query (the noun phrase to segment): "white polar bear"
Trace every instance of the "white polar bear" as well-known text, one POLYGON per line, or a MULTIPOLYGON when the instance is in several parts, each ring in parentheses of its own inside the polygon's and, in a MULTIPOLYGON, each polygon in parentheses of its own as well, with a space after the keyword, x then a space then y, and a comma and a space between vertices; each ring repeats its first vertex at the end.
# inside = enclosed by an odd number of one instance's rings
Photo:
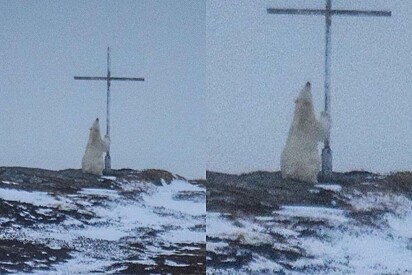
POLYGON ((100 130, 99 119, 97 118, 90 129, 89 139, 87 145, 85 153, 82 160, 82 171, 85 173, 89 173, 101 176, 104 168, 103 153, 105 153, 110 145, 110 141, 108 137, 109 136, 105 136, 105 140, 102 140, 100 130))
POLYGON ((311 88, 311 84, 307 82, 295 102, 296 103, 293 121, 290 128, 286 144, 281 156, 281 166, 282 178, 288 178, 295 179, 306 182, 317 183, 317 176, 320 170, 320 156, 318 150, 318 143, 329 137, 331 123, 330 116, 322 111, 319 122, 316 118, 312 99, 311 88))

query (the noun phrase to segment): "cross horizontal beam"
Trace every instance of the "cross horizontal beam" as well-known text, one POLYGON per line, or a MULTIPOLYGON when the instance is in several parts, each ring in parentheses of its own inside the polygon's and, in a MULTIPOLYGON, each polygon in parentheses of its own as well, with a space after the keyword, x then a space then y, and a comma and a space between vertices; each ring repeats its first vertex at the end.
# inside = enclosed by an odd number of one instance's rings
MULTIPOLYGON (((137 78, 119 77, 109 77, 109 80, 128 81, 143 81, 146 79, 142 78, 137 78)), ((78 76, 74 76, 74 79, 77 80, 108 80, 108 77, 94 77, 78 76)))
POLYGON ((369 11, 347 10, 329 10, 331 11, 320 9, 285 9, 267 8, 267 13, 272 14, 283 14, 306 15, 324 15, 328 14, 333 15, 337 15, 358 16, 391 16, 391 11, 369 11))

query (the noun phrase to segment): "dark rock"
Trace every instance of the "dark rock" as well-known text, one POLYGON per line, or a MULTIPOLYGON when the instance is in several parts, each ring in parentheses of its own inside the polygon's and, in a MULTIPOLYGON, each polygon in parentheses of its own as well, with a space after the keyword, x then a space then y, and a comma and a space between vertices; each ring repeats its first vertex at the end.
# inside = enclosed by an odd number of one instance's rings
MULTIPOLYGON (((140 202, 141 196, 149 194, 148 190, 157 190, 161 188, 149 188, 153 186, 162 186, 170 183, 175 179, 185 179, 164 170, 151 169, 140 171, 128 169, 112 170, 111 176, 115 176, 117 180, 84 173, 79 169, 68 169, 57 171, 33 168, 17 167, 0 167, 0 187, 3 191, 9 189, 31 192, 46 192, 35 195, 47 195, 48 199, 58 201, 51 206, 46 203, 32 204, 19 201, 0 199, 0 233, 8 232, 0 239, 0 274, 8 273, 42 271, 46 274, 57 264, 61 263, 71 258, 71 252, 78 252, 78 248, 93 252, 92 257, 99 257, 99 253, 104 253, 109 247, 121 252, 113 265, 106 270, 95 270, 94 272, 103 272, 113 270, 123 273, 134 274, 204 274, 206 269, 205 250, 205 243, 188 243, 176 244, 172 247, 167 247, 161 240, 159 249, 165 250, 170 249, 168 255, 151 255, 150 259, 155 261, 155 265, 136 264, 134 260, 138 257, 147 252, 147 246, 159 246, 160 235, 170 230, 177 230, 181 228, 178 224, 160 226, 156 229, 137 226, 129 236, 121 238, 115 241, 79 236, 69 242, 56 240, 68 246, 52 248, 55 240, 44 235, 39 242, 25 239, 24 231, 41 233, 42 228, 64 228, 62 234, 74 228, 81 231, 85 227, 91 228, 103 226, 105 221, 98 220, 98 211, 93 210, 104 208, 108 202, 118 203, 140 202), (95 192, 85 193, 80 191, 88 188, 104 190, 95 192), (119 191, 112 197, 103 189, 119 191), (126 185, 141 182, 137 190, 133 184, 129 191, 126 185), (70 201, 69 207, 65 206, 65 199, 70 201), (139 255, 130 257, 126 255, 139 255)), ((188 201, 205 201, 205 191, 182 191, 175 196, 176 201, 183 200, 188 201)), ((153 209, 153 213, 166 216, 184 215, 180 212, 174 212, 161 207, 153 209)), ((194 222, 194 226, 188 230, 200 232, 205 232, 205 224, 201 225, 194 222)), ((202 185, 194 181, 193 185, 202 185)))
MULTIPOLYGON (((207 171, 207 211, 220 213, 218 217, 237 229, 233 232, 228 232, 228 236, 207 236, 207 242, 221 244, 207 252, 208 259, 207 263, 208 267, 219 270, 233 269, 245 272, 248 266, 254 259, 251 255, 256 255, 271 260, 285 269, 277 274, 289 271, 297 271, 303 274, 316 274, 328 269, 327 265, 318 267, 320 270, 313 270, 309 267, 294 267, 290 264, 300 259, 311 258, 301 247, 292 246, 299 241, 289 243, 287 238, 271 231, 272 227, 277 226, 291 230, 297 234, 292 237, 297 239, 314 238, 326 242, 330 241, 327 236, 323 235, 322 231, 344 231, 349 229, 345 226, 357 226, 374 229, 383 229, 388 226, 385 221, 384 216, 395 210, 379 205, 371 209, 356 210, 350 203, 350 198, 354 196, 364 197, 382 196, 390 194, 411 197, 412 191, 412 173, 408 172, 393 173, 387 176, 361 171, 355 171, 344 173, 333 173, 331 178, 321 186, 282 178, 280 172, 259 171, 237 175, 207 171), (335 224, 327 219, 308 217, 304 216, 282 215, 277 212, 283 206, 318 206, 324 208, 341 210, 341 219, 350 219, 352 224, 348 225, 344 222, 335 224), (263 234, 266 239, 269 234, 274 242, 267 243, 256 243, 242 239, 242 234, 263 234), (327 185, 332 183, 341 185, 342 191, 328 190, 327 185), (263 221, 255 218, 260 215, 268 219, 263 221), (251 228, 243 228, 244 221, 251 228)), ((259 274, 267 272, 262 268, 259 274)), ((267 274, 274 274, 269 270, 267 274)))

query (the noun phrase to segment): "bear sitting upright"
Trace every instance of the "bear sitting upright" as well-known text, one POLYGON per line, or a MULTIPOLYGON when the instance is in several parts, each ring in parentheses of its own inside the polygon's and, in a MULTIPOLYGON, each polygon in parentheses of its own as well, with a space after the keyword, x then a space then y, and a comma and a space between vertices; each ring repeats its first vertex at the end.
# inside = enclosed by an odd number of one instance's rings
POLYGON ((87 145, 85 153, 82 160, 82 171, 85 173, 89 173, 101 176, 103 174, 104 164, 103 157, 103 153, 106 152, 109 146, 110 142, 109 138, 105 135, 105 140, 102 140, 100 130, 99 119, 97 118, 90 129, 89 139, 87 145))
POLYGON ((318 174, 320 170, 320 156, 318 150, 318 143, 329 137, 330 127, 331 127, 330 116, 323 112, 321 113, 320 120, 317 120, 315 115, 311 91, 311 84, 307 82, 295 102, 296 103, 293 121, 290 128, 286 144, 281 156, 281 168, 282 178, 289 178, 311 183, 316 183, 318 174))

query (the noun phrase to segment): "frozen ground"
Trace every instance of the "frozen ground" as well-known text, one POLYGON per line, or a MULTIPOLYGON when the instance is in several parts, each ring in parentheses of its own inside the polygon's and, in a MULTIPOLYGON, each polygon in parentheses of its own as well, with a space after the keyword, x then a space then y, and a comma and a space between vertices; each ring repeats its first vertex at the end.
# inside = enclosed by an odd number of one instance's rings
POLYGON ((205 223, 206 217, 204 185, 198 182, 189 182, 184 179, 164 171, 148 170, 141 172, 130 170, 114 171, 118 176, 100 178, 83 174, 77 170, 57 172, 44 170, 23 168, 0 168, 0 273, 31 272, 38 274, 84 274, 92 272, 145 274, 162 273, 185 274, 203 274, 205 270, 205 223))
POLYGON ((283 181, 278 173, 259 172, 237 176, 208 172, 207 194, 207 274, 214 274, 386 274, 412 274, 412 175, 380 177, 366 174, 355 177, 351 174, 338 176, 331 183, 314 185, 290 181, 283 181))

